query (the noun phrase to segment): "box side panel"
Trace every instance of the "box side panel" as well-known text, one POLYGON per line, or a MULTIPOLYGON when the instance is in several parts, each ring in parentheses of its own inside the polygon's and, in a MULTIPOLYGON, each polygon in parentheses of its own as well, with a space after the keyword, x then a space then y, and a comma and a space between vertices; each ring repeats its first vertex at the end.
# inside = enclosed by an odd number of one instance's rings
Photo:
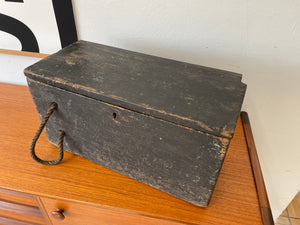
POLYGON ((229 139, 217 137, 175 124, 128 110, 56 88, 39 82, 28 79, 29 86, 40 116, 45 114, 51 102, 57 102, 58 108, 50 118, 45 129, 49 142, 57 143, 58 130, 64 130, 66 134, 64 141, 64 149, 123 174, 189 202, 201 206, 207 206, 213 190, 229 143, 229 139))

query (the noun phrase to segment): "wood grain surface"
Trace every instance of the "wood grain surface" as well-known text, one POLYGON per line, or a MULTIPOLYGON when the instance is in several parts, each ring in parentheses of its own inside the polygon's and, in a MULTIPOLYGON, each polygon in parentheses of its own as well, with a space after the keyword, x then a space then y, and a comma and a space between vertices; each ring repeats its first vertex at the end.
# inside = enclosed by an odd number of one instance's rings
POLYGON ((10 218, 4 217, 0 217, 0 224, 7 225, 38 225, 30 222, 28 222, 22 221, 10 218))
POLYGON ((31 206, 37 207, 37 204, 34 198, 34 196, 29 195, 22 193, 12 191, 1 189, 0 190, 0 200, 8 201, 16 203, 23 204, 31 206))
MULTIPOLYGON (((262 223, 259 204, 241 120, 239 120, 234 137, 232 140, 209 206, 205 208, 197 207, 160 191, 77 156, 67 152, 62 163, 56 166, 45 166, 38 164, 31 159, 29 153, 30 142, 40 123, 38 115, 27 87, 7 84, 0 84, 0 138, 1 142, 0 149, 0 187, 35 195, 65 200, 71 200, 75 202, 130 214, 142 215, 191 224, 246 224, 253 225, 262 223)), ((37 154, 46 159, 56 159, 58 149, 49 143, 44 134, 37 144, 37 154)))
POLYGON ((24 73, 28 78, 88 97, 161 119, 221 137, 232 138, 246 89, 246 85, 241 82, 242 75, 235 73, 154 56, 80 40, 66 47, 54 54, 24 69, 24 73))
POLYGON ((137 214, 124 213, 119 211, 105 209, 103 208, 74 203, 73 202, 57 200, 48 198, 41 197, 40 200, 42 208, 46 217, 54 225, 86 225, 84 224, 93 225, 135 225, 139 224, 144 225, 178 225, 182 224, 182 223, 169 220, 153 218, 153 217, 144 216, 137 214), (56 212, 59 211, 59 213, 56 212))
POLYGON ((0 216, 5 217, 9 217, 15 219, 29 222, 37 224, 45 224, 45 221, 39 208, 37 207, 28 206, 20 204, 16 204, 11 202, 4 201, 0 201, 0 216))
POLYGON ((266 190, 263 177, 255 144, 250 123, 249 117, 247 113, 248 112, 241 112, 241 117, 243 124, 244 131, 248 148, 249 155, 252 167, 254 177, 260 205, 261 209, 262 218, 265 225, 273 225, 274 223, 266 190))
POLYGON ((38 53, 34 52, 21 51, 13 50, 4 49, 0 49, 0 53, 3 54, 7 54, 16 55, 30 57, 40 58, 44 58, 48 56, 49 54, 38 53))
POLYGON ((63 143, 65 150, 132 178, 167 193, 201 207, 207 207, 216 183, 229 143, 229 139, 214 136, 158 119, 106 103, 69 92, 27 78, 29 87, 41 119, 45 115, 52 101, 57 103, 57 108, 47 123, 45 130, 48 140, 57 146, 59 129, 65 132, 63 143))

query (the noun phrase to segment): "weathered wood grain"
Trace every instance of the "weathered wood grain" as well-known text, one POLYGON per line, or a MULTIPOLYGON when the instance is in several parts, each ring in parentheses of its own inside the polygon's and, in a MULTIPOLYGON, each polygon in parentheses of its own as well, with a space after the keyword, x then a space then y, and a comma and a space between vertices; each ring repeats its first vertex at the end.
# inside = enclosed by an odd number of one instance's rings
POLYGON ((51 143, 57 144, 58 131, 62 130, 65 134, 65 149, 71 152, 182 199, 196 205, 206 207, 210 199, 230 141, 233 135, 243 99, 246 87, 241 81, 241 75, 209 68, 124 50, 83 41, 79 41, 29 67, 25 71, 30 89, 41 118, 46 112, 52 102, 57 102, 58 108, 51 118, 46 128, 46 134, 51 143))
POLYGON ((202 206, 207 206, 211 196, 229 144, 229 139, 217 137, 191 129, 128 110, 62 90, 45 84, 27 79, 34 100, 40 115, 44 115, 51 102, 55 101, 58 105, 58 109, 52 115, 45 129, 48 139, 57 146, 58 131, 62 130, 66 133, 64 141, 64 149, 123 174, 194 204, 202 206))
POLYGON ((152 116, 219 136, 232 138, 234 132, 246 88, 245 84, 241 83, 241 75, 234 73, 153 56, 83 41, 79 41, 50 56, 26 69, 25 74, 30 78, 73 92, 152 116))

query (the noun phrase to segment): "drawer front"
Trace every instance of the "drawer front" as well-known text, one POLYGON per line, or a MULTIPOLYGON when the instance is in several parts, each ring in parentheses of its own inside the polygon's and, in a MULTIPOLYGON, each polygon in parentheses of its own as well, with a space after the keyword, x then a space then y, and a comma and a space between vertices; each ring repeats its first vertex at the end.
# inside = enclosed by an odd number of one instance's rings
POLYGON ((134 225, 138 224, 149 225, 178 225, 181 223, 166 220, 153 218, 144 216, 131 214, 120 212, 82 204, 65 201, 58 200, 42 197, 40 197, 40 202, 45 214, 53 225, 81 225, 85 224, 92 225, 134 225))
POLYGON ((45 224, 45 221, 39 208, 38 207, 36 202, 33 196, 29 195, 8 190, 0 189, 0 223, 3 224, 45 224), (11 222, 5 222, 8 221, 15 221, 15 223, 11 222))
POLYGON ((35 225, 37 224, 33 223, 23 221, 10 218, 5 217, 1 217, 0 215, 0 224, 3 225, 35 225))
POLYGON ((34 81, 28 80, 31 92, 40 115, 44 115, 52 102, 56 102, 58 106, 51 117, 46 127, 46 134, 51 143, 57 143, 59 129, 66 131, 63 148, 92 161, 175 196, 200 206, 207 206, 217 178, 229 143, 228 139, 221 138, 203 133, 175 124, 89 98, 34 81))
POLYGON ((0 199, 3 201, 8 201, 12 202, 26 205, 38 207, 37 203, 32 195, 30 195, 13 191, 4 189, 0 189, 0 199))

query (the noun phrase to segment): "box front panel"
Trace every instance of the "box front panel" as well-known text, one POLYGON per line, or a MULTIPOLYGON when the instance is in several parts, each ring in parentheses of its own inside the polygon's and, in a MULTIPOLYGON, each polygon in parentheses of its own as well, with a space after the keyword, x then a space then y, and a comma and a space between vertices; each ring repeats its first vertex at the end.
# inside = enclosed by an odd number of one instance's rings
POLYGON ((64 130, 66 134, 64 140, 64 149, 144 183, 199 206, 207 206, 216 182, 230 139, 221 138, 203 133, 198 131, 142 114, 69 92, 28 79, 29 86, 40 117, 44 115, 52 102, 56 102, 58 107, 49 120, 45 130, 49 141, 56 145, 58 136, 58 130, 64 130))

